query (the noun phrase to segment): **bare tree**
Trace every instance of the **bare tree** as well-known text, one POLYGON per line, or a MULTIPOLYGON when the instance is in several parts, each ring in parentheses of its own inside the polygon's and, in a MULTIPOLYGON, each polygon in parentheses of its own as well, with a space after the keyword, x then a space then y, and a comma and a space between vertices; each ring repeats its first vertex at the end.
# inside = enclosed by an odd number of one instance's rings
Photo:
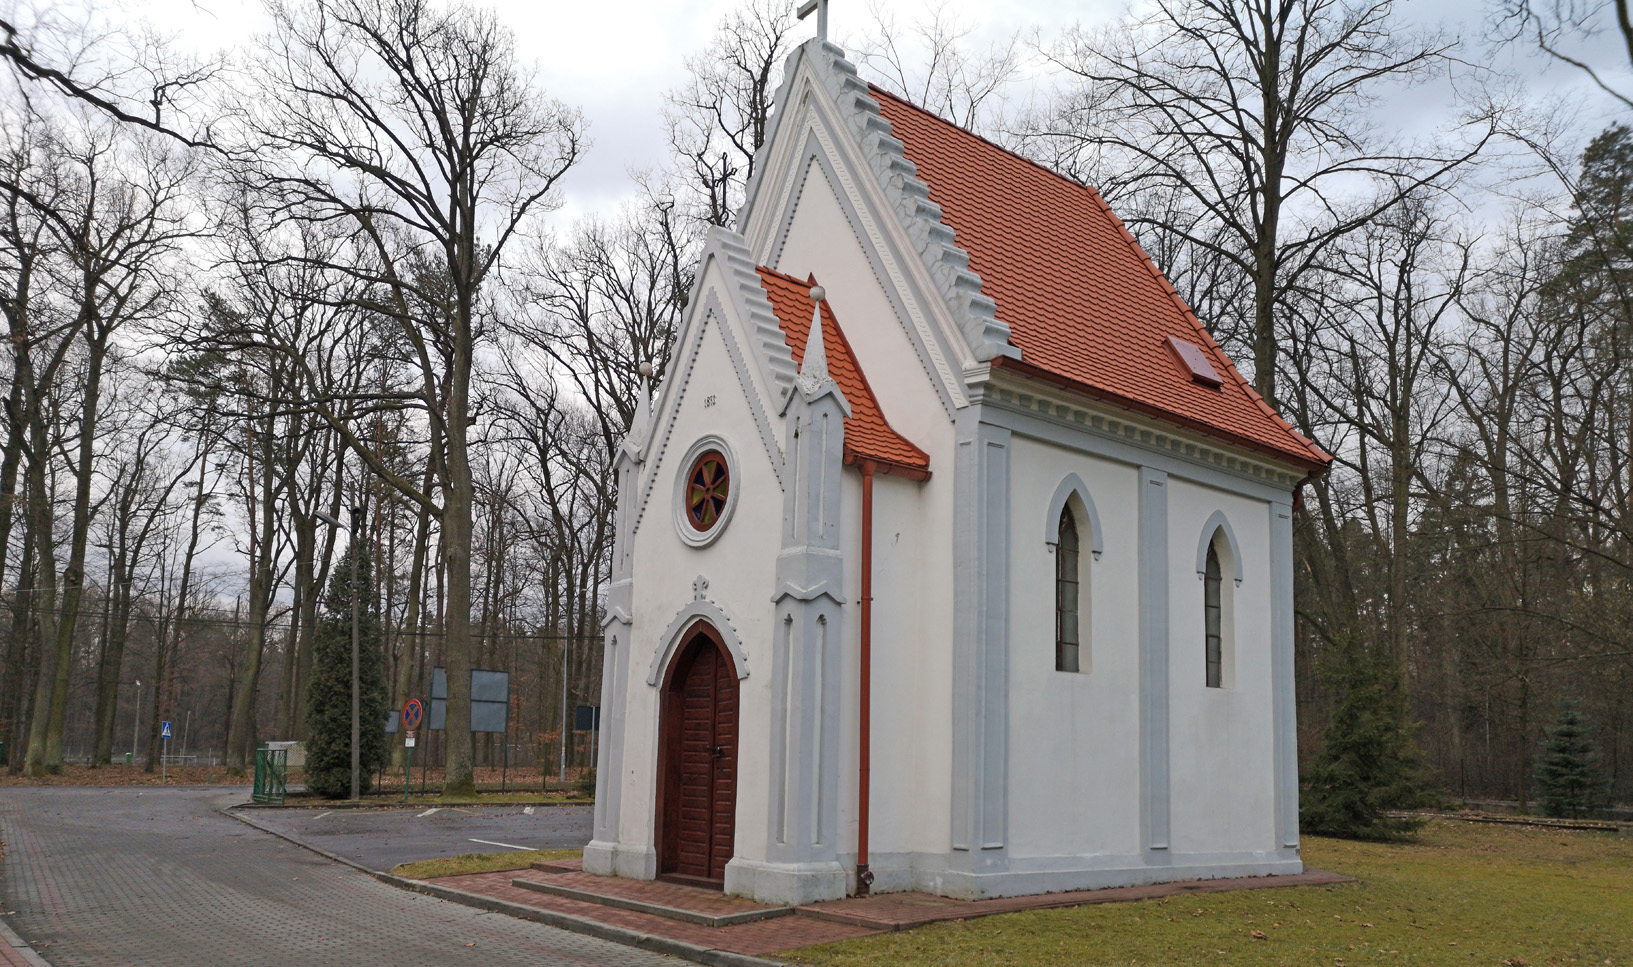
POLYGON ((584 126, 577 112, 540 95, 515 60, 514 41, 490 14, 463 7, 441 10, 422 0, 316 0, 272 6, 274 29, 259 62, 267 84, 240 116, 248 140, 240 173, 279 217, 349 224, 359 242, 355 255, 326 265, 363 287, 354 304, 392 324, 413 368, 411 382, 387 395, 399 405, 414 405, 428 422, 441 489, 441 501, 382 461, 308 361, 299 360, 314 406, 372 471, 439 520, 447 579, 446 628, 448 789, 472 790, 468 675, 471 658, 471 596, 473 367, 483 339, 480 311, 484 290, 512 239, 552 204, 552 189, 579 157, 584 126))
POLYGON ((223 57, 203 59, 177 55, 171 40, 145 29, 129 30, 103 24, 94 7, 76 10, 67 5, 47 4, 36 6, 0 2, 0 60, 26 85, 55 93, 69 102, 85 106, 119 123, 168 137, 190 147, 212 147, 209 124, 198 116, 211 84, 223 74, 223 57))
POLYGON ((989 137, 1001 137, 1005 132, 1006 90, 1023 75, 1024 66, 1018 30, 977 50, 967 43, 973 28, 959 21, 945 3, 927 9, 926 16, 905 29, 899 25, 894 6, 874 5, 871 10, 873 21, 865 38, 853 44, 858 66, 915 103, 967 129, 989 137))
POLYGON ((1254 388, 1268 401, 1275 401, 1282 301, 1320 261, 1329 245, 1400 202, 1402 197, 1473 159, 1492 135, 1491 118, 1475 119, 1473 138, 1448 150, 1417 151, 1378 140, 1364 112, 1384 84, 1419 81, 1448 66, 1453 43, 1414 36, 1397 28, 1392 0, 1160 0, 1145 13, 1108 32, 1074 31, 1050 56, 1081 83, 1037 134, 1063 142, 1056 159, 1075 162, 1073 175, 1094 177, 1112 199, 1155 188, 1184 194, 1202 218, 1187 224, 1144 224, 1151 229, 1173 233, 1235 266, 1252 284, 1252 347, 1254 388), (1345 205, 1340 196, 1345 186, 1371 178, 1387 187, 1368 204, 1345 205))
POLYGON ((1613 87, 1604 77, 1605 66, 1595 67, 1574 44, 1591 41, 1608 31, 1613 31, 1624 59, 1623 69, 1633 63, 1633 18, 1628 0, 1498 0, 1500 17, 1497 32, 1500 41, 1532 43, 1546 55, 1583 73, 1602 91, 1626 107, 1633 108, 1633 94, 1613 87))
POLYGON ((765 140, 784 59, 794 46, 798 24, 786 0, 750 0, 724 18, 706 49, 686 60, 688 79, 682 87, 667 93, 665 115, 672 153, 683 170, 679 177, 688 194, 686 214, 708 225, 728 225, 742 203, 744 188, 754 172, 755 155, 765 140))

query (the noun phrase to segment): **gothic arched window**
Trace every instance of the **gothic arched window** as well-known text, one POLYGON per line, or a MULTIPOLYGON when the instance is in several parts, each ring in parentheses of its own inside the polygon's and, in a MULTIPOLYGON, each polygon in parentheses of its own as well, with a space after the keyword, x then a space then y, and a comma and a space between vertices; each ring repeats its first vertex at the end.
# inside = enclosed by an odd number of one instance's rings
POLYGON ((1078 531, 1070 506, 1062 508, 1059 522, 1056 547, 1056 609, 1057 623, 1056 646, 1056 671, 1079 672, 1080 624, 1080 580, 1079 576, 1080 546, 1078 531))
POLYGON ((1212 688, 1222 687, 1223 671, 1223 622, 1222 573, 1217 549, 1211 542, 1207 550, 1204 580, 1204 589, 1206 686, 1212 688))

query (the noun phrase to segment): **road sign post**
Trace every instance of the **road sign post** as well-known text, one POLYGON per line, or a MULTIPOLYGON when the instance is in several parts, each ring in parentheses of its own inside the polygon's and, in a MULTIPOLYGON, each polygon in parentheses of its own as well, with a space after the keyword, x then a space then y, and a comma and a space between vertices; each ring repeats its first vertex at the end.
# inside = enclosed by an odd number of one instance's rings
POLYGON ((408 801, 412 772, 412 758, 416 740, 416 731, 425 717, 422 704, 416 699, 409 699, 403 707, 401 715, 402 724, 405 731, 405 779, 404 802, 408 801))
POLYGON ((168 721, 162 721, 161 728, 162 747, 161 752, 161 781, 167 784, 167 773, 168 743, 172 735, 172 723, 168 721))

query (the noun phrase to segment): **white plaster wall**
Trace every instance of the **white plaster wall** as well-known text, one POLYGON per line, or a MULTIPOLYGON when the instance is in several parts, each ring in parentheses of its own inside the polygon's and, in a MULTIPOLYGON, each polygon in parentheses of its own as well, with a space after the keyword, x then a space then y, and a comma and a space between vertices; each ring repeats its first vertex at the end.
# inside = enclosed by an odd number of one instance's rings
MULTIPOLYGON (((879 244, 853 226, 822 166, 810 166, 775 267, 798 278, 816 275, 891 427, 929 453, 932 478, 922 483, 885 475, 875 477, 873 743, 870 849, 873 854, 915 851, 945 853, 950 835, 953 599, 953 424, 863 246, 879 244)), ((854 658, 860 630, 858 608, 847 607, 845 757, 841 765, 841 842, 852 851, 856 841, 856 719, 854 702, 859 670, 854 658)), ((860 596, 860 542, 860 485, 857 470, 848 469, 845 496, 846 579, 850 602, 860 596)))
MULTIPOLYGON (((944 596, 940 588, 921 580, 926 560, 935 555, 941 532, 922 528, 918 505, 928 484, 888 475, 874 477, 874 603, 872 649, 873 679, 870 852, 880 854, 929 850, 946 843, 949 778, 937 743, 944 743, 946 733, 925 710, 945 706, 950 683, 936 691, 940 673, 926 675, 926 665, 934 665, 921 617, 924 601, 944 596)), ((848 790, 841 809, 850 830, 842 842, 855 843, 855 759, 852 755, 842 780, 848 790)), ((846 522, 860 547, 859 476, 852 472, 857 496, 855 520, 847 513, 846 522)), ((850 594, 860 596, 860 567, 846 570, 850 594)), ((855 633, 859 642, 859 609, 853 609, 855 633)), ((847 725, 854 749, 855 717, 847 725)))
POLYGON ((1010 851, 1012 856, 1127 855, 1139 852, 1139 653, 1137 468, 1017 436, 1012 438, 1011 488, 1010 695, 1010 851), (1055 521, 1046 520, 1052 496, 1069 473, 1076 473, 1090 490, 1103 530, 1104 555, 1093 561, 1088 521, 1078 521, 1083 544, 1081 568, 1088 578, 1079 594, 1089 616, 1082 665, 1089 671, 1073 673, 1055 671, 1055 555, 1045 541, 1054 535, 1055 521))
POLYGON ((893 428, 928 452, 927 438, 951 435, 950 420, 920 362, 916 349, 863 248, 877 242, 859 233, 842 207, 825 169, 813 163, 806 173, 787 236, 774 268, 800 279, 814 273, 864 369, 882 409, 893 428))
POLYGON ((1271 635, 1269 543, 1270 504, 1170 476, 1169 491, 1171 841, 1175 854, 1274 851, 1274 734, 1271 677, 1271 635), (1234 676, 1233 688, 1209 688, 1205 686, 1204 587, 1195 565, 1204 526, 1216 510, 1224 512, 1239 543, 1243 581, 1236 587, 1227 574, 1223 591, 1234 596, 1234 676))
MULTIPOLYGON (((688 346, 675 358, 676 375, 685 388, 665 443, 666 412, 658 413, 658 430, 645 472, 657 476, 634 536, 634 593, 626 716, 626 742, 619 840, 625 844, 654 845, 653 809, 656 790, 659 689, 646 681, 653 656, 668 643, 659 639, 674 617, 694 600, 692 582, 700 573, 710 580, 706 595, 727 615, 746 652, 750 675, 739 682, 741 702, 738 766, 736 847, 738 856, 763 859, 769 771, 768 730, 774 563, 780 546, 783 495, 717 324, 734 320, 709 319, 690 377, 683 372, 688 346), (711 433, 729 442, 735 461, 733 485, 739 496, 732 516, 717 540, 701 550, 682 543, 675 526, 675 476, 689 468, 679 466, 692 442, 711 433)), ((752 344, 740 327, 735 329, 738 345, 747 353, 752 344)), ((776 438, 782 438, 781 420, 772 415, 776 438)))

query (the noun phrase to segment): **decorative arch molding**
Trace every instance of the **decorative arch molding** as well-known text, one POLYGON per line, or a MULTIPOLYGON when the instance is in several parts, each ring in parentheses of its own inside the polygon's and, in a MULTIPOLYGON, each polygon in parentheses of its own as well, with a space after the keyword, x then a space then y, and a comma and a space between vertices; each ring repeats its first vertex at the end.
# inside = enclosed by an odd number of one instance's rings
POLYGON ((702 595, 709 584, 707 579, 700 574, 694 583, 695 600, 679 612, 662 633, 663 646, 651 662, 646 680, 648 685, 658 687, 668 666, 687 638, 690 631, 700 622, 707 623, 718 635, 730 655, 738 680, 749 676, 746 652, 730 621, 721 609, 702 595))
POLYGON ((1199 579, 1205 578, 1207 552, 1217 533, 1223 533, 1229 552, 1230 560, 1227 565, 1236 586, 1240 586, 1243 580, 1242 557, 1239 543, 1227 518, 1221 510, 1216 510, 1208 519, 1202 530, 1196 556, 1196 569, 1199 579))
POLYGON ((1060 517, 1064 509, 1073 496, 1077 497, 1087 518, 1086 522, 1090 532, 1090 545, 1094 559, 1098 560, 1103 552, 1103 534, 1096 508, 1086 484, 1077 473, 1068 473, 1062 481, 1050 501, 1048 513, 1045 519, 1045 542, 1052 546, 1057 542, 1060 517))

